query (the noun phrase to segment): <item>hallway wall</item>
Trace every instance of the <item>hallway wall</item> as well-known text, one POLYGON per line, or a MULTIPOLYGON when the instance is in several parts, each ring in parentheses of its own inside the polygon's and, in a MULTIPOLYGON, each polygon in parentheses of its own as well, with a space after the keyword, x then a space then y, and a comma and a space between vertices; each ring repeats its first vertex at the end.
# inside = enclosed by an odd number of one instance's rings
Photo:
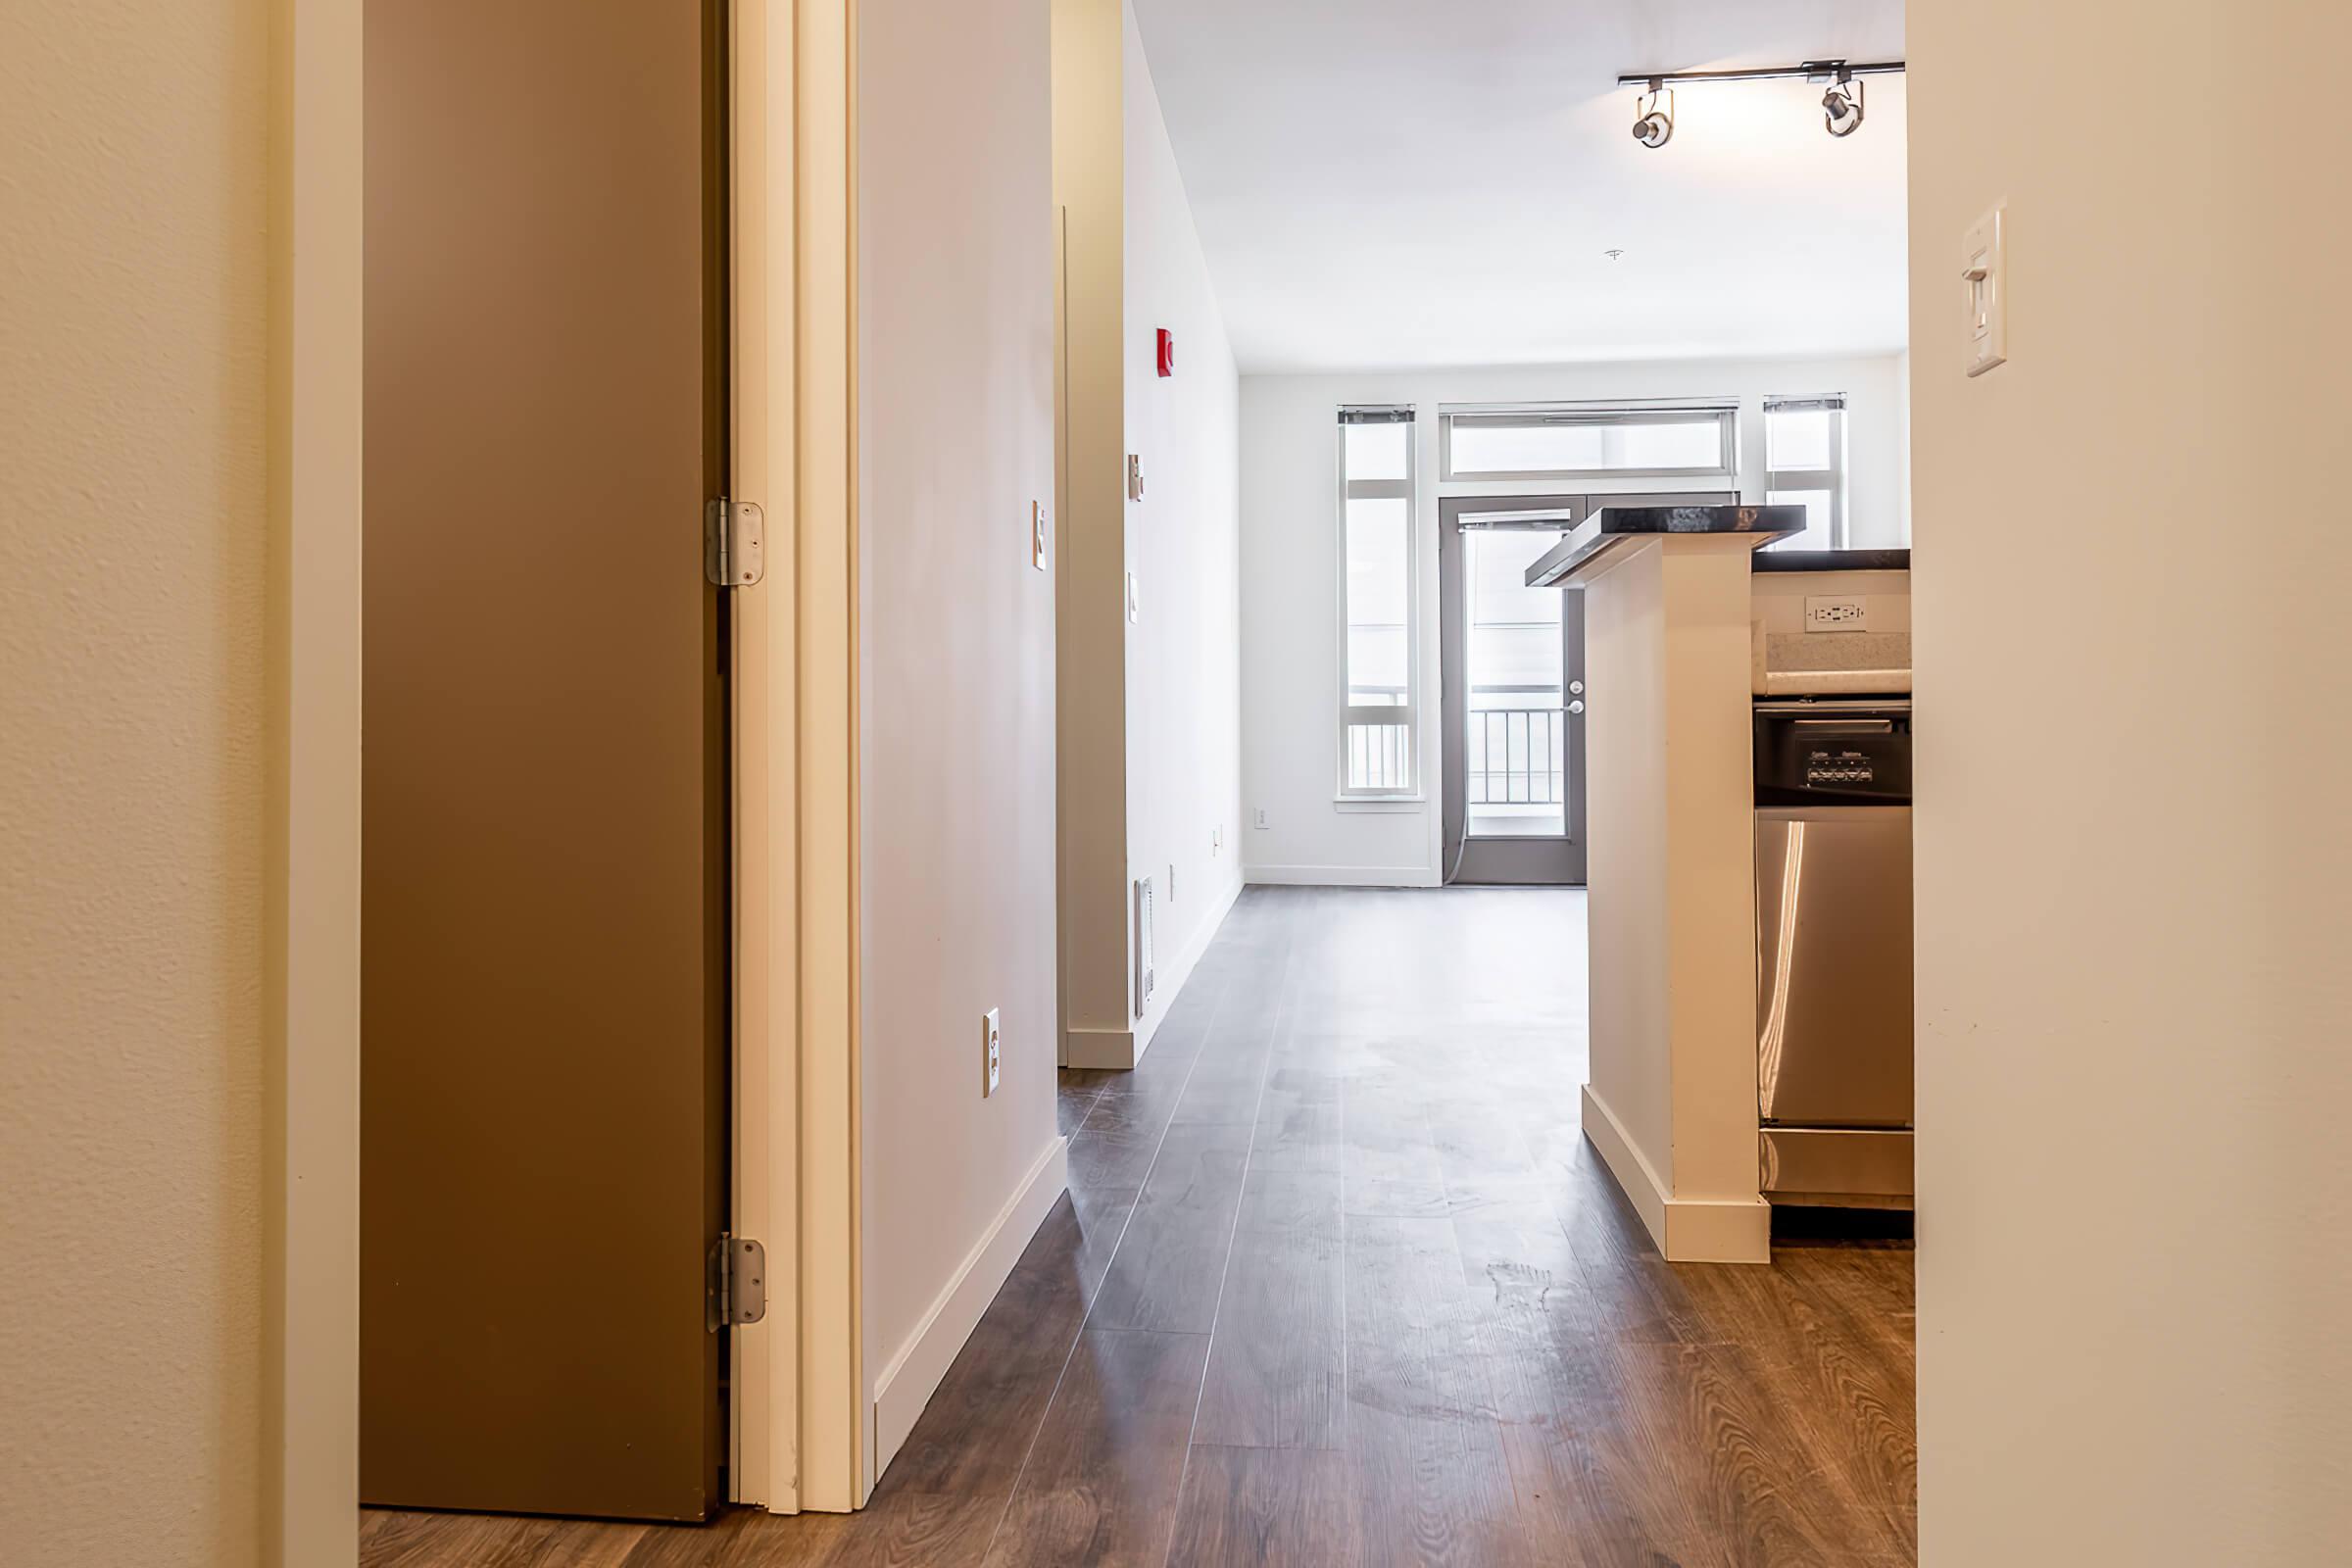
MULTIPOLYGON (((1312 375, 1250 375, 1242 381, 1243 861, 1252 881, 1426 886, 1440 882, 1441 733, 1431 724, 1423 733, 1427 802, 1337 804, 1339 507, 1336 410, 1344 404, 1414 404, 1419 469, 1416 516, 1423 683, 1432 716, 1439 689, 1438 575, 1439 413, 1441 404, 1723 395, 1741 399, 1740 487, 1744 500, 1764 499, 1763 402, 1765 395, 1844 392, 1848 395, 1849 513, 1855 545, 1894 545, 1904 541, 1900 453, 1903 422, 1895 357, 1831 361, 1703 361, 1312 375), (1250 827, 1259 808, 1269 814, 1265 829, 1250 827)), ((1450 486, 1448 493, 1515 493, 1525 484, 1450 486)), ((1676 488, 1670 481, 1627 482, 1625 490, 1676 488)))
POLYGON ((1239 376, 1131 5, 1125 5, 1123 30, 1125 60, 1125 328, 1122 339, 1127 447, 1145 462, 1145 499, 1128 507, 1128 557, 1139 581, 1142 613, 1128 628, 1129 864, 1157 884, 1154 944, 1160 983, 1136 1029, 1146 1044, 1241 887, 1241 858, 1234 833, 1240 821, 1239 376), (1174 332, 1177 370, 1171 378, 1157 375, 1155 328, 1174 332))
POLYGON ((1131 7, 1122 0, 1054 0, 1055 198, 1065 226, 1064 410, 1060 512, 1059 729, 1062 840, 1063 1023, 1071 1065, 1127 1067, 1142 1054, 1241 885, 1236 835, 1240 780, 1238 375, 1131 7), (1146 876, 1154 880, 1153 991, 1148 1002, 1135 986, 1140 934, 1132 886, 1146 876), (1175 374, 1157 375, 1155 329, 1175 334, 1175 374), (1127 455, 1142 461, 1144 497, 1126 496, 1127 455), (1135 581, 1136 614, 1126 614, 1128 577, 1135 581))
POLYGON ((1046 0, 978 0, 946 9, 909 0, 863 0, 858 43, 858 166, 861 928, 865 1348, 868 1377, 892 1386, 883 1460, 1062 1185, 1054 1108, 1055 1015, 1054 578, 1030 564, 1029 506, 1053 497, 1053 245, 1046 0), (1002 1086, 983 1099, 982 1013, 1002 1008, 1002 1086))
POLYGON ((2352 872, 2352 653, 2342 613, 2352 544, 2333 494, 2352 329, 2341 260, 2352 231, 2340 179, 2352 143, 2331 75, 2352 46, 2352 12, 2280 0, 2227 6, 2165 0, 2128 12, 2020 0, 1917 0, 1909 7, 1917 702, 1918 1302, 1922 1568, 2075 1563, 2278 1568, 2341 1560, 2352 1530, 2352 987, 2343 954, 2352 872), (2009 214, 2008 364, 1965 377, 1962 233, 2001 199, 2009 214), (2180 97, 2221 60, 2259 62, 2247 113, 2203 113, 2180 97), (2019 766, 2019 738, 2048 721, 2049 766, 2019 766), (2050 92, 2050 60, 2102 59, 2050 92))
POLYGON ((0 1554, 24 1568, 100 1568, 148 1563, 249 1568, 264 1552, 268 1010, 267 911, 272 838, 284 828, 270 770, 269 406, 270 7, 258 0, 25 0, 0 27, 0 1554))

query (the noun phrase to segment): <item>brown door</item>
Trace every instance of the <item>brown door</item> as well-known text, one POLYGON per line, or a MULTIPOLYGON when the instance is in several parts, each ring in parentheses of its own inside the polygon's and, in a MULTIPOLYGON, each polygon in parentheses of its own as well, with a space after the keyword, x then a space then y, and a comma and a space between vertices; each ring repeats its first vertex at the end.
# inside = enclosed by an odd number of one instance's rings
POLYGON ((724 1219, 726 1014, 721 597, 703 577, 702 510, 721 486, 726 390, 718 8, 702 0, 374 0, 367 9, 362 1369, 362 1494, 380 1504, 669 1519, 703 1519, 721 1496, 721 1341, 706 1327, 706 1258, 724 1219))

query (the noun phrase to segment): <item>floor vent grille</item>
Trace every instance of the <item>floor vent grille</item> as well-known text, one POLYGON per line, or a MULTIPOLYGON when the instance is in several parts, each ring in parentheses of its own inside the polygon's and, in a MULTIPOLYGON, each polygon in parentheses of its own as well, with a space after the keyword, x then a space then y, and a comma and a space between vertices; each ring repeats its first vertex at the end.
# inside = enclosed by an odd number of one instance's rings
POLYGON ((1155 980, 1153 961, 1153 928, 1154 891, 1152 878, 1146 877, 1135 882, 1135 1015, 1141 1018, 1152 999, 1155 980))

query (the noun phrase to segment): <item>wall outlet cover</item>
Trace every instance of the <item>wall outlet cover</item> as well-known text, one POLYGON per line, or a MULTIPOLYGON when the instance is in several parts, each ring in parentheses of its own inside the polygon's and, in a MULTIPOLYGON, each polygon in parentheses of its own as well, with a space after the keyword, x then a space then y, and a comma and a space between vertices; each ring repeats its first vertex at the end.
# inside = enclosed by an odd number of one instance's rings
POLYGON ((1032 564, 1035 568, 1042 571, 1048 567, 1047 517, 1042 502, 1032 502, 1031 536, 1032 564))
POLYGON ((1257 829, 1266 829, 1270 826, 1268 809, 1262 807, 1255 808, 1253 815, 1253 826, 1257 829))
POLYGON ((989 1097, 998 1089, 1001 1079, 1001 1024, 1000 1009, 992 1008, 985 1012, 983 1022, 984 1073, 983 1098, 989 1097))
POLYGON ((1857 597, 1808 597, 1804 600, 1804 629, 1808 632, 1862 632, 1871 629, 1867 599, 1857 597))

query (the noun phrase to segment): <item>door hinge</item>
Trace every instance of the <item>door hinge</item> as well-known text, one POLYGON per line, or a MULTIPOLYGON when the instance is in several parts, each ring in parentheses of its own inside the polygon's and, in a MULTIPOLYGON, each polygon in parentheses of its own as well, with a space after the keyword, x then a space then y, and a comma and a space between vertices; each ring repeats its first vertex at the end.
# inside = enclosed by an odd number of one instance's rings
POLYGON ((723 587, 746 587, 759 584, 764 576, 763 511, 758 504, 721 497, 706 504, 706 576, 710 583, 723 587))
POLYGON ((708 1326, 713 1333, 720 1328, 758 1323, 764 1317, 766 1306, 764 1247, 756 1240, 722 1234, 711 1250, 710 1264, 708 1326))

